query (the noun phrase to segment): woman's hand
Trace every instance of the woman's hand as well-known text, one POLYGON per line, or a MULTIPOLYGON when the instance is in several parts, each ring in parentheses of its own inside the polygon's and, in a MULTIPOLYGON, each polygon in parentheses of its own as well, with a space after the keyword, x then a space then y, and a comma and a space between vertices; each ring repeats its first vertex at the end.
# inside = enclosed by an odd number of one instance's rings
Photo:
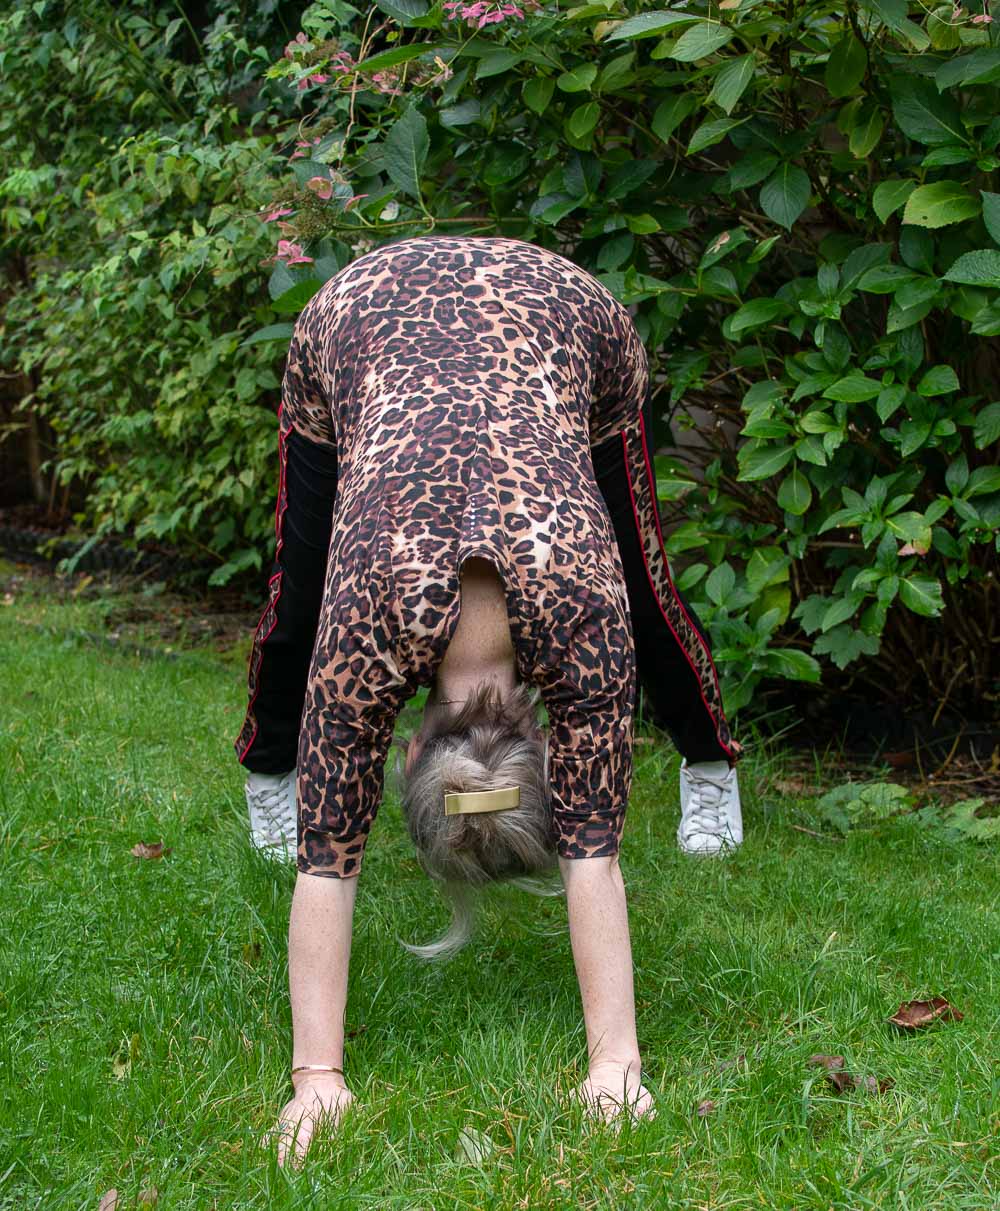
POLYGON ((576 1095, 591 1117, 610 1123, 624 1113, 629 1113, 635 1118, 656 1117, 651 1094, 642 1084, 639 1066, 633 1063, 625 1064, 612 1061, 601 1061, 591 1064, 587 1079, 576 1091, 576 1095))
POLYGON ((304 1157, 317 1128, 322 1122, 334 1127, 338 1125, 344 1113, 353 1102, 353 1095, 339 1074, 315 1075, 295 1084, 295 1094, 282 1108, 274 1134, 278 1142, 278 1164, 283 1167, 287 1160, 294 1165, 304 1157))

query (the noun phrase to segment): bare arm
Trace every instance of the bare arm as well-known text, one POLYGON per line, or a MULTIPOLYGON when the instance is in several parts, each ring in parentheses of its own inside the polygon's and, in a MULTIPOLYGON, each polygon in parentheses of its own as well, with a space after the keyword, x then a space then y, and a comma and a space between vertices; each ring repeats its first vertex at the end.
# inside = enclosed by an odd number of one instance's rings
MULTIPOLYGON (((298 873, 292 903, 289 928, 289 982, 293 1024, 292 1068, 302 1064, 325 1064, 344 1069, 344 1024, 357 878, 332 878, 298 873)), ((317 1117, 325 1112, 335 1122, 353 1099, 342 1074, 302 1072, 292 1078, 296 1094, 283 1108, 280 1118, 286 1133, 279 1143, 279 1164, 292 1152, 301 1158, 309 1144, 317 1117)))
POLYGON ((567 896, 571 942, 581 995, 588 1044, 589 1074, 579 1094, 602 1114, 614 1113, 614 1102, 627 1101, 637 1115, 651 1111, 651 1097, 641 1084, 641 1063, 636 1030, 632 959, 625 889, 617 857, 581 859, 560 859, 560 868, 567 896))

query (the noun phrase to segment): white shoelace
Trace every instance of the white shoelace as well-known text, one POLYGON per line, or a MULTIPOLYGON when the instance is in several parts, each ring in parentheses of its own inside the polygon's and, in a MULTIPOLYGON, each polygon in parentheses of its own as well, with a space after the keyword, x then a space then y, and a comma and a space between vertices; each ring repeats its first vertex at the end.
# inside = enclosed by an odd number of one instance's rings
POLYGON ((291 813, 288 804, 288 792, 290 776, 284 776, 276 788, 268 792, 258 792, 255 797, 262 814, 270 826, 279 836, 296 838, 296 822, 289 819, 291 813))
POLYGON ((691 798, 688 811, 685 815, 684 826, 685 833, 691 833, 693 824, 696 831, 718 836, 723 830, 723 823, 721 819, 721 809, 726 789, 726 779, 718 780, 706 775, 701 775, 695 778, 689 777, 689 784, 691 788, 691 798))

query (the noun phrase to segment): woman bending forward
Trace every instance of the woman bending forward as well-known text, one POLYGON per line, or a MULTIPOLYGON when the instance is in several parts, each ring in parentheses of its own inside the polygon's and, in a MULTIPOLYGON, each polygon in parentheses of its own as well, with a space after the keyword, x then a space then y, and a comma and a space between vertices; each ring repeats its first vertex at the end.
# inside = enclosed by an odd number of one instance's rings
POLYGON ((618 855, 631 779, 639 593, 631 583, 646 580, 642 604, 662 715, 685 755, 697 808, 739 843, 735 756, 707 643, 669 578, 661 541, 643 415, 648 389, 647 357, 627 312, 599 282, 561 256, 512 238, 418 237, 370 251, 325 283, 296 325, 284 378, 279 429, 281 466, 276 571, 251 658, 251 703, 236 751, 264 779, 287 767, 290 736, 297 736, 297 875, 288 934, 295 1095, 282 1110, 279 1159, 302 1154, 321 1114, 336 1120, 352 1098, 343 1068, 344 1016, 357 877, 382 794, 384 766, 400 707, 422 686, 431 686, 422 725, 406 751, 404 813, 423 865, 455 902, 454 926, 430 954, 453 950, 466 938, 465 892, 470 885, 561 870, 587 1037, 590 1070, 580 1094, 595 1112, 649 1113, 652 1099, 641 1085, 626 901, 618 855), (615 463, 620 499, 598 482, 591 447, 615 463), (611 519, 626 503, 631 514, 630 583, 622 565, 627 548, 611 519), (548 714, 547 732, 540 729, 535 703, 539 696, 548 714))

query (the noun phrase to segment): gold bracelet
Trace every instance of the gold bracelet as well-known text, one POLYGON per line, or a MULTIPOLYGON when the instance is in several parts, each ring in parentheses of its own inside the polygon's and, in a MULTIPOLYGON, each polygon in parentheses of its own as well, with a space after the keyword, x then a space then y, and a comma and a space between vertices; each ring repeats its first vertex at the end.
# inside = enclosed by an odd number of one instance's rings
POLYGON ((292 1068, 291 1072, 293 1076, 300 1071, 317 1071, 332 1072, 344 1076, 345 1074, 343 1070, 337 1067, 326 1065, 304 1064, 292 1068))

